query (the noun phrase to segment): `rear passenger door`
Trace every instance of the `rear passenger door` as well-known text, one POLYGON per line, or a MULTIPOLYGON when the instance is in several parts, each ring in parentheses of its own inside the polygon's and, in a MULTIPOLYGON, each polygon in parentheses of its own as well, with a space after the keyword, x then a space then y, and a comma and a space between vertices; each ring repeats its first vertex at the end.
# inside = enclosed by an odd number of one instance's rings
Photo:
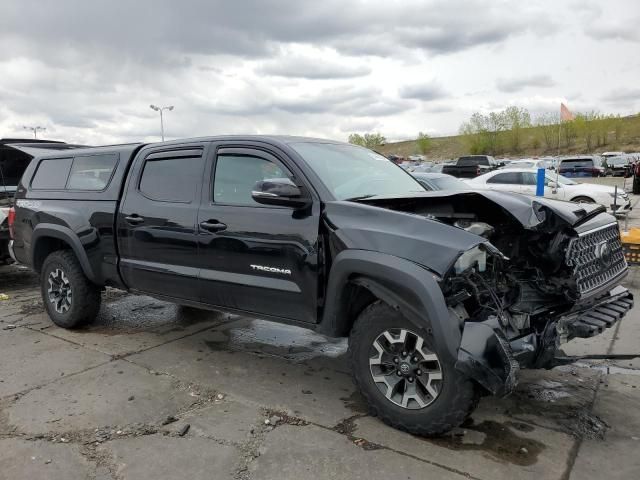
POLYGON ((201 267, 201 298, 203 302, 232 309, 312 323, 317 321, 319 201, 314 201, 312 206, 302 211, 286 207, 260 205, 253 200, 251 194, 257 181, 272 178, 289 178, 311 196, 311 191, 294 164, 280 151, 272 148, 218 144, 212 151, 207 169, 208 187, 203 191, 201 208, 198 215, 199 231, 199 263, 201 267))
POLYGON ((196 143, 143 149, 138 155, 130 173, 125 194, 118 217, 118 226, 120 257, 120 269, 125 283, 133 289, 178 299, 198 300, 198 267, 196 222, 204 168, 205 144, 196 143))

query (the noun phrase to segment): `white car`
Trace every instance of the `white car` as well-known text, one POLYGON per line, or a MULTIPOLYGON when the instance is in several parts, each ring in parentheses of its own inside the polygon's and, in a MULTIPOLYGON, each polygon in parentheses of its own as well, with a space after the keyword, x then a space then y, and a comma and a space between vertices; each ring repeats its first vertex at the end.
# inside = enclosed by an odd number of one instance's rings
MULTIPOLYGON (((615 191, 614 187, 587 183, 577 183, 570 179, 551 172, 546 172, 545 181, 544 196, 548 198, 583 203, 595 203, 603 205, 610 211, 614 211, 614 203, 615 191)), ((536 189, 537 169, 512 168, 493 171, 469 180, 465 182, 473 188, 488 189, 513 192, 536 196, 536 189)), ((632 209, 628 194, 622 189, 618 189, 615 210, 615 214, 626 214, 632 209)))

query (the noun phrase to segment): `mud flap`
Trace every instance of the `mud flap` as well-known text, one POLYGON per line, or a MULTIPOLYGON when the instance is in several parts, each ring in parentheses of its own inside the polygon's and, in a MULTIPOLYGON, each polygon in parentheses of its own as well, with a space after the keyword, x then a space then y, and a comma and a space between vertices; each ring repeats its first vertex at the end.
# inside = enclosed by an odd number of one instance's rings
POLYGON ((512 392, 517 383, 517 376, 519 369, 519 365, 513 354, 510 346, 491 326, 485 323, 467 322, 464 327, 455 368, 476 381, 494 395, 505 396, 512 392))

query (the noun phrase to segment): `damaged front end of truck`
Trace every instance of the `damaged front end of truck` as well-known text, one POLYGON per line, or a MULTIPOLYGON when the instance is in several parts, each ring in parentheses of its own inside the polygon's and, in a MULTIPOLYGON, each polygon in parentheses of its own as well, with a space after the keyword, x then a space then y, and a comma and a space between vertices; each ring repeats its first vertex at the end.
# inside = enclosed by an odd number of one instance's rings
POLYGON ((549 368, 557 364, 561 344, 577 337, 591 337, 614 325, 633 305, 633 295, 619 284, 628 271, 616 221, 599 206, 579 204, 487 191, 414 196, 403 198, 380 198, 368 200, 367 204, 432 220, 441 239, 432 242, 419 254, 417 248, 406 257, 436 273, 452 321, 457 322, 461 333, 455 367, 494 395, 506 395, 514 389, 519 368, 549 368), (464 243, 456 241, 461 230, 476 236, 477 242, 470 242, 453 257, 450 250, 464 243), (439 251, 428 248, 438 243, 446 246, 439 251), (444 232, 439 229, 444 224, 453 227, 444 232))
POLYGON ((487 241, 463 253, 440 282, 448 306, 460 323, 463 332, 455 367, 475 380, 492 393, 498 395, 508 394, 516 385, 518 368, 548 368, 556 364, 556 357, 562 344, 576 337, 591 337, 614 325, 633 305, 633 296, 619 284, 628 271, 616 222, 599 207, 525 198, 523 203, 530 208, 518 208, 524 198, 492 193, 480 196, 494 204, 494 208, 484 200, 456 199, 451 210, 420 211, 454 226, 477 233, 487 241))

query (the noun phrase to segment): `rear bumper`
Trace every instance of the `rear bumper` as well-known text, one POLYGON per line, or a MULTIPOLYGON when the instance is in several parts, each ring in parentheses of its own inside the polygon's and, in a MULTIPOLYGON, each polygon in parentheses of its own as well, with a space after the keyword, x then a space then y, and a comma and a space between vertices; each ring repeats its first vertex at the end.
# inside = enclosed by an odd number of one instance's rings
POLYGON ((15 256, 13 248, 13 244, 14 244, 13 240, 10 240, 8 244, 8 251, 10 256, 13 260, 14 262, 19 263, 15 256))

